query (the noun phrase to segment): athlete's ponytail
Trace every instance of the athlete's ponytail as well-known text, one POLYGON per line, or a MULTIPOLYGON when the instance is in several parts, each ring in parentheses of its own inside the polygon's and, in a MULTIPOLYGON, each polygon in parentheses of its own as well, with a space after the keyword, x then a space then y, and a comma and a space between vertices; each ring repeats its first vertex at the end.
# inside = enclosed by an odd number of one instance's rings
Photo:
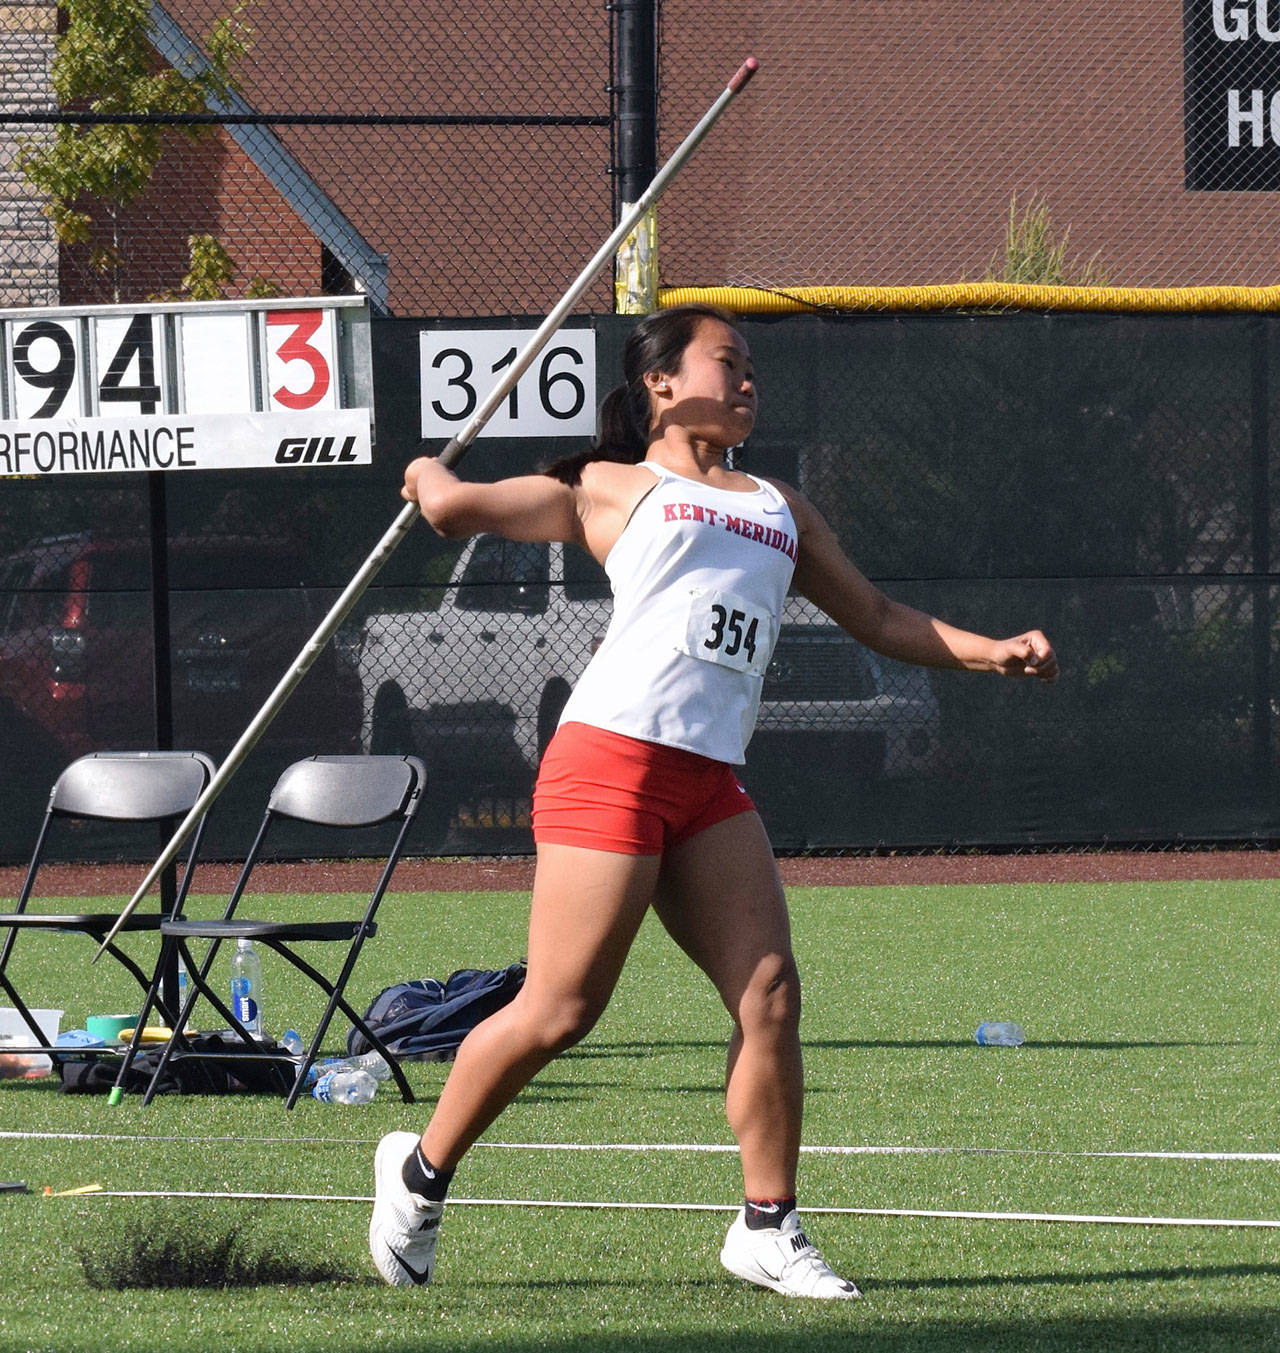
POLYGON ((702 320, 713 319, 733 325, 733 316, 710 305, 692 304, 654 312, 639 323, 629 334, 623 349, 623 382, 608 393, 600 406, 598 432, 589 449, 551 463, 543 472, 568 484, 578 484, 584 465, 600 460, 634 464, 644 460, 648 449, 652 419, 651 397, 643 377, 652 371, 674 376, 680 369, 684 353, 702 320))

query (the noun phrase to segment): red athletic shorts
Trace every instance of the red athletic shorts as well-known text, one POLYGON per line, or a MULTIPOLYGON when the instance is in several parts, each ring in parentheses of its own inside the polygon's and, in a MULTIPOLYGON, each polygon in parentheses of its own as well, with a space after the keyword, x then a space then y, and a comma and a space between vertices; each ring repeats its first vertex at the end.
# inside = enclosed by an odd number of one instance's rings
POLYGON ((685 750, 647 742, 581 723, 569 722, 560 727, 543 756, 533 796, 533 834, 536 842, 565 844, 633 855, 656 855, 721 821, 755 807, 730 765, 685 750))

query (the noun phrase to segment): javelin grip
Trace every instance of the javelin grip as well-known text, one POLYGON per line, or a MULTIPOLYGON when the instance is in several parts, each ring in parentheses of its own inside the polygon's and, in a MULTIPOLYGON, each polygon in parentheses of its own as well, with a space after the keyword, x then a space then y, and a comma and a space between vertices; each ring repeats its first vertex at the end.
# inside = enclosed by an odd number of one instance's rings
MULTIPOLYGON (((140 901, 174 859, 204 812, 210 807, 330 639, 420 515, 417 503, 407 503, 346 588, 218 769, 199 799, 180 825, 94 954, 94 963, 103 954, 140 901)), ((438 458, 447 469, 457 465, 481 430, 505 400, 597 276, 640 222, 759 65, 751 56, 664 165, 550 313, 467 424, 444 448, 438 458)))

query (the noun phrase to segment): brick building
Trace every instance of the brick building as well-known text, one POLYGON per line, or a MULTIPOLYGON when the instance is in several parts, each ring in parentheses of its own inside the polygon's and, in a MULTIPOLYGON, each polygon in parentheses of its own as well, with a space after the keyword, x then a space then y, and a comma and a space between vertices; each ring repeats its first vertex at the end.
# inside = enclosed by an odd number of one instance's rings
MULTIPOLYGON (((659 127, 661 154, 669 153, 749 51, 761 58, 760 75, 670 191, 658 214, 664 284, 889 285, 974 280, 1000 264, 1011 204, 1042 203, 1078 274, 1090 261, 1105 280, 1128 287, 1274 283, 1273 195, 1280 173, 1263 163, 1280 145, 1280 71, 1267 6, 1193 0, 1184 8, 1143 0, 1122 8, 1095 0, 1039 5, 957 0, 760 0, 746 7, 713 0, 664 0, 660 6, 659 127), (1209 188, 1197 185, 1187 156, 1198 106, 1227 166, 1209 188)), ((611 226, 610 14, 594 0, 423 7, 397 0, 375 7, 283 0, 248 11, 255 34, 230 111, 455 119, 448 125, 232 125, 194 149, 176 142, 148 194, 121 223, 131 247, 122 298, 139 298, 177 285, 190 232, 216 233, 236 259, 238 288, 259 277, 290 293, 361 287, 394 314, 542 313, 611 226)), ((5 50, 24 54, 7 106, 41 106, 54 9, 44 0, 5 3, 5 50)), ((33 241, 6 283, 49 287, 49 235, 30 205, 6 195, 5 244, 33 241)), ((169 0, 158 45, 175 62, 227 7, 225 0, 169 0)), ((105 299, 101 284, 63 253, 60 295, 67 300, 105 299)), ((605 280, 587 300, 594 311, 612 306, 605 280)))

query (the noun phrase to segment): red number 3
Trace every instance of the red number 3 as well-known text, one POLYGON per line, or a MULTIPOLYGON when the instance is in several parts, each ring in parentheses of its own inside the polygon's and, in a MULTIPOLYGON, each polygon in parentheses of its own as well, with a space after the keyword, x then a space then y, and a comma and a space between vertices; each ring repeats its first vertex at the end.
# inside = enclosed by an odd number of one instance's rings
POLYGON ((302 410, 316 406, 328 392, 331 377, 328 363, 323 353, 308 342, 322 323, 323 311, 268 311, 266 317, 267 326, 289 325, 293 330, 279 346, 278 355, 284 362, 303 361, 310 367, 313 377, 310 387, 302 392, 294 392, 284 385, 272 392, 272 398, 278 403, 292 410, 302 410))

